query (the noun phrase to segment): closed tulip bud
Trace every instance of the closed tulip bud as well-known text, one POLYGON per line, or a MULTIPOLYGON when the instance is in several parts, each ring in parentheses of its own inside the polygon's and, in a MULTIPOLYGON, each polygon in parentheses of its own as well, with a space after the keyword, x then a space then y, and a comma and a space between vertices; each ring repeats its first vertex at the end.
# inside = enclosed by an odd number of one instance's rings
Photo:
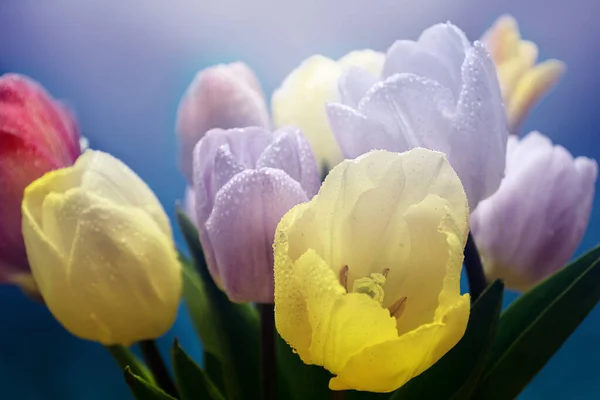
POLYGON ((180 168, 190 183, 192 182, 192 155, 195 144, 211 129, 216 128, 226 129, 253 126, 269 127, 269 118, 264 95, 257 78, 253 71, 245 63, 237 62, 232 64, 214 66, 201 71, 197 74, 180 103, 178 111, 176 130, 178 134, 180 146, 180 153, 179 158, 180 168))
POLYGON ((506 15, 499 18, 483 36, 482 41, 489 50, 496 65, 510 127, 514 134, 534 105, 558 82, 565 70, 565 64, 561 61, 552 59, 536 64, 538 53, 537 45, 530 41, 522 40, 516 20, 511 15, 506 15))
POLYGON ((308 143, 298 129, 287 128, 272 132, 256 127, 240 129, 224 130, 219 129, 211 130, 197 145, 194 152, 194 188, 197 224, 202 245, 210 272, 215 282, 223 288, 231 301, 273 303, 273 257, 272 246, 275 229, 281 217, 294 205, 307 201, 317 192, 320 182, 317 165, 308 143))
POLYGON ((520 291, 525 290, 562 267, 570 259, 580 242, 588 224, 594 195, 594 186, 597 175, 597 162, 584 157, 573 158, 562 146, 553 146, 549 139, 535 131, 521 140, 510 136, 508 144, 506 175, 497 192, 481 203, 471 216, 471 229, 482 256, 486 273, 491 279, 500 278, 505 280, 507 286, 520 291))
POLYGON ((37 83, 23 76, 12 74, 0 76, 0 283, 11 283, 20 285, 23 289, 35 295, 37 290, 29 269, 21 229, 21 204, 25 187, 48 171, 72 165, 80 153, 78 127, 71 113, 60 103, 55 100, 37 83))
POLYGON ((54 316, 66 329, 76 336, 108 345, 118 344, 129 345, 139 340, 155 338, 166 332, 175 320, 181 292, 181 269, 176 252, 168 219, 154 194, 139 177, 120 161, 103 152, 88 150, 70 167, 50 172, 26 188, 23 201, 23 235, 32 272, 43 299, 54 316))

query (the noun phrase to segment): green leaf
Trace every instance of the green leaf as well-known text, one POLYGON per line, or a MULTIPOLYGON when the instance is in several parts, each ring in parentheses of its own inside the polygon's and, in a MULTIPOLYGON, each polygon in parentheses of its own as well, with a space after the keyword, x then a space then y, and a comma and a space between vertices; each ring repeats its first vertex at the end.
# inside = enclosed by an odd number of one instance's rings
POLYGON ((141 377, 151 383, 155 383, 152 375, 144 363, 134 355, 130 349, 121 345, 115 345, 111 346, 106 346, 106 348, 110 353, 113 358, 122 369, 129 367, 133 374, 141 377))
POLYGON ((178 390, 182 400, 198 400, 202 399, 211 400, 224 400, 223 396, 207 375, 183 350, 179 345, 178 341, 175 340, 172 347, 172 356, 175 378, 178 390))
POLYGON ((319 399, 329 399, 330 395, 328 384, 332 376, 328 371, 321 367, 314 365, 306 365, 278 333, 276 336, 276 353, 278 369, 278 390, 279 398, 284 399, 296 400, 319 399))
POLYGON ((494 344, 484 375, 476 392, 477 397, 491 400, 502 399, 514 399, 548 361, 600 300, 600 245, 524 294, 506 309, 499 322, 497 338, 494 344))
POLYGON ((136 400, 177 400, 153 385, 144 379, 136 375, 132 372, 130 367, 126 367, 124 371, 125 379, 132 393, 136 400))
POLYGON ((188 307, 194 325, 201 339, 205 352, 205 360, 207 373, 229 400, 260 398, 260 357, 259 322, 257 310, 249 304, 237 304, 230 302, 225 293, 217 287, 211 277, 206 264, 196 228, 178 207, 177 219, 192 256, 194 267, 183 261, 184 300, 188 307))
POLYGON ((468 399, 484 367, 487 353, 492 343, 501 310, 504 284, 500 281, 495 281, 485 290, 472 307, 467 328, 463 337, 454 347, 435 364, 420 375, 414 378, 395 392, 391 398, 392 400, 425 399, 468 399))

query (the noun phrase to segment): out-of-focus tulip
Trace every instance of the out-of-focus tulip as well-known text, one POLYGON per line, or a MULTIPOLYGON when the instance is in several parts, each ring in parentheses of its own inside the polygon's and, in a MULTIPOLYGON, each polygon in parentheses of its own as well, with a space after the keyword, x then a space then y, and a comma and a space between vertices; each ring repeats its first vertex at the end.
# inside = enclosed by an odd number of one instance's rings
POLYGON ((459 178, 441 153, 423 149, 415 149, 401 154, 374 150, 357 159, 343 161, 330 172, 318 193, 310 202, 296 206, 283 217, 275 234, 275 317, 277 330, 306 363, 323 366, 335 375, 328 385, 333 390, 353 389, 376 392, 393 391, 431 366, 456 344, 464 334, 469 316, 469 294, 460 295, 460 274, 468 228, 468 211, 467 199, 459 178))
POLYGON ((23 235, 32 272, 42 297, 55 318, 69 331, 79 337, 109 345, 116 344, 129 345, 136 341, 158 337, 169 329, 176 316, 181 290, 181 269, 176 252, 168 219, 154 194, 138 176, 120 161, 105 153, 87 150, 73 166, 48 173, 27 187, 23 201, 23 235))
POLYGON ((29 269, 21 231, 21 204, 25 187, 48 171, 72 165, 80 153, 79 136, 77 125, 71 113, 60 103, 55 100, 37 83, 23 76, 12 74, 0 76, 0 283, 12 283, 20 285, 23 289, 35 295, 37 290, 29 269))
POLYGON ((496 191, 503 176, 508 132, 505 112, 493 62, 482 44, 477 42, 472 46, 460 29, 448 23, 435 25, 425 30, 417 41, 401 40, 392 45, 387 54, 380 83, 368 72, 356 68, 348 70, 340 80, 341 104, 328 104, 328 113, 330 124, 345 156, 352 159, 374 148, 401 152, 418 146, 443 152, 460 178, 467 194, 471 208, 496 191))
POLYGON ((194 147, 207 131, 214 128, 221 128, 226 129, 253 126, 269 127, 270 123, 264 95, 257 78, 253 71, 245 63, 238 62, 229 64, 214 66, 198 72, 179 105, 176 128, 179 139, 180 152, 179 156, 180 168, 190 183, 192 182, 192 170, 193 166, 192 155, 194 147))
POLYGON ((194 187, 197 224, 201 241, 212 277, 225 290, 231 301, 273 303, 273 257, 272 246, 275 229, 281 217, 293 206, 310 199, 318 190, 320 179, 315 160, 308 143, 297 128, 284 128, 273 133, 263 128, 250 128, 226 130, 217 129, 209 131, 196 147, 194 153, 194 187))
POLYGON ((520 141, 515 137, 510 137, 508 144, 506 175, 497 192, 481 203, 472 215, 471 226, 475 241, 482 255, 485 272, 491 279, 500 278, 505 280, 507 286, 517 290, 524 291, 563 266, 570 259, 580 242, 588 225, 594 194, 594 187, 597 175, 597 162, 584 157, 573 158, 569 152, 560 146, 553 146, 550 139, 534 131, 520 141))
POLYGON ((538 53, 537 45, 530 41, 522 40, 516 20, 511 15, 504 15, 498 19, 488 31, 483 35, 482 40, 490 52, 496 66, 504 100, 510 128, 513 133, 517 130, 529 112, 541 98, 545 94, 556 84, 565 71, 565 64, 561 61, 553 59, 536 64, 538 53))
POLYGON ((337 61, 318 55, 313 56, 307 59, 286 78, 280 88, 274 92, 272 100, 272 109, 274 124, 277 127, 288 125, 298 126, 303 131, 310 143, 321 169, 333 167, 343 159, 342 154, 328 124, 325 109, 326 102, 339 100, 337 81, 345 70, 352 67, 362 67, 376 76, 380 74, 384 60, 384 54, 370 50, 363 50, 351 52, 337 61))

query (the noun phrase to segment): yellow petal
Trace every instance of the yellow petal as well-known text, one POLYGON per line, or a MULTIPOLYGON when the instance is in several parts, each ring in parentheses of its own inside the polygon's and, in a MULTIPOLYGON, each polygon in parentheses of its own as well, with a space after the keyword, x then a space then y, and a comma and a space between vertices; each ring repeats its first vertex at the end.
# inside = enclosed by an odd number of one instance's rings
POLYGON ((351 52, 347 54, 338 61, 338 64, 344 69, 352 67, 357 67, 365 69, 378 78, 381 74, 385 60, 385 54, 380 52, 375 51, 368 49, 351 52))
POLYGON ((145 211, 153 218, 164 233, 171 237, 172 233, 169 221, 153 191, 126 165, 108 153, 88 150, 78 159, 73 168, 81 174, 80 187, 93 192, 112 203, 139 208, 145 211))
POLYGON ((275 127, 281 127, 287 125, 294 125, 300 128, 310 143, 320 168, 337 164, 342 158, 341 151, 329 127, 325 107, 326 102, 338 100, 337 82, 343 71, 338 63, 328 58, 317 55, 307 59, 286 78, 280 88, 273 93, 272 106, 273 119, 275 127))
POLYGON ((486 45, 496 65, 499 65, 518 55, 519 47, 519 43, 521 38, 517 22, 511 15, 503 15, 495 21, 491 28, 483 35, 482 40, 486 45))
POLYGON ((508 108, 510 103, 511 97, 522 76, 526 73, 528 68, 525 64, 523 59, 519 57, 514 57, 499 65, 498 64, 496 69, 506 109, 508 108))
POLYGON ((172 242, 162 233, 153 220, 141 210, 123 208, 112 205, 95 205, 80 215, 69 263, 65 267, 65 274, 48 276, 37 273, 43 266, 34 266, 34 276, 38 282, 48 279, 54 284, 41 293, 53 315, 74 335, 108 345, 117 343, 127 345, 140 340, 158 337, 165 333, 174 322, 181 289, 180 268, 172 242), (62 278, 59 286, 63 290, 57 291, 54 286, 62 278))
POLYGON ((436 362, 458 342, 464 334, 469 314, 469 297, 465 295, 460 298, 447 313, 442 321, 420 326, 419 328, 392 340, 368 347, 350 359, 336 377, 331 380, 329 385, 332 390, 341 390, 354 389, 375 392, 388 392, 393 391, 424 371, 436 362))
POLYGON ((507 109, 507 113, 510 127, 513 131, 518 128, 526 116, 533 107, 541 98, 546 93, 555 85, 563 74, 566 68, 563 62, 556 60, 549 60, 539 64, 525 74, 523 76, 518 83, 511 97, 507 109))
POLYGON ((294 261, 289 255, 289 246, 287 231, 298 215, 302 213, 309 203, 302 203, 291 209, 279 222, 274 240, 274 277, 275 291, 274 295, 276 328, 282 337, 298 354, 303 361, 308 364, 313 364, 309 349, 312 338, 312 330, 307 309, 305 290, 303 286, 304 282, 296 277, 294 261))

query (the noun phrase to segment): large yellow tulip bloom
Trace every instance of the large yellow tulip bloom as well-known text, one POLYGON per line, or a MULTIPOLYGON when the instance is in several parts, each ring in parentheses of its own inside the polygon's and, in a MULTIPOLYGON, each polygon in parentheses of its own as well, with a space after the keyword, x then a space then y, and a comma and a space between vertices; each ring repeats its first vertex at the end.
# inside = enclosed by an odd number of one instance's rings
POLYGON ((42 297, 56 319, 74 335, 107 345, 118 344, 129 345, 138 340, 155 338, 168 331, 175 319, 181 292, 181 268, 177 256, 168 219, 154 194, 138 176, 120 161, 103 152, 87 150, 71 167, 50 172, 32 183, 26 188, 22 205, 23 217, 23 232, 29 263, 42 297))
POLYGON ((461 296, 459 280, 468 228, 468 204, 461 182, 442 153, 419 148, 403 153, 373 151, 353 160, 346 160, 332 170, 316 196, 309 202, 296 206, 282 218, 275 234, 275 313, 277 329, 283 338, 294 348, 305 363, 323 366, 335 375, 329 383, 332 390, 353 389, 376 392, 393 391, 431 366, 460 340, 466 328, 470 309, 468 293, 461 296))

